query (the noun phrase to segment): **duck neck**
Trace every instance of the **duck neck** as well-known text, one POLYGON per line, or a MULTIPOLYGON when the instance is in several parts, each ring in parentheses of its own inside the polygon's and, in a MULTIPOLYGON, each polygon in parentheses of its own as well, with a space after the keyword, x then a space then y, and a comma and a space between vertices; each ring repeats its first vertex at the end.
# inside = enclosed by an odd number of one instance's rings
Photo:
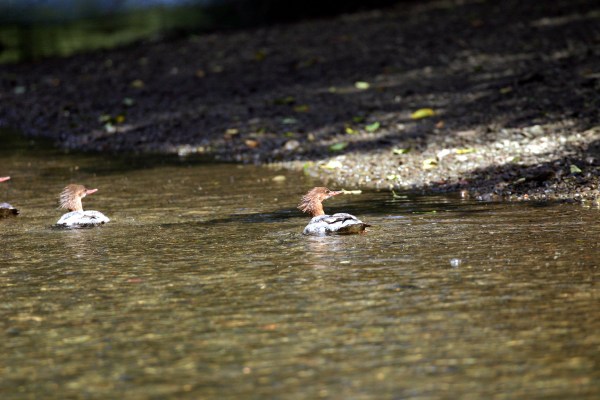
POLYGON ((83 210, 81 198, 78 197, 74 199, 69 203, 68 208, 69 211, 78 211, 82 212, 83 210))
POLYGON ((317 200, 313 200, 310 204, 310 212, 312 216, 313 217, 320 216, 325 214, 324 211, 323 206, 321 202, 317 200))

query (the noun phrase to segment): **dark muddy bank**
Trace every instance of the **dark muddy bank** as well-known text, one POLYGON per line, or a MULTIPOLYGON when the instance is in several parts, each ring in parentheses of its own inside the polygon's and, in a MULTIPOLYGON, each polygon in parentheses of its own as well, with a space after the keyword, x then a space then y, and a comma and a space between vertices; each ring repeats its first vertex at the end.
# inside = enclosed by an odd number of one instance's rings
POLYGON ((260 29, 198 35, 183 39, 146 42, 125 48, 36 63, 0 67, 0 124, 22 130, 26 135, 50 137, 65 148, 107 152, 202 154, 221 160, 284 163, 348 187, 355 186, 426 190, 461 190, 484 199, 556 199, 597 202, 600 171, 600 69, 600 7, 592 0, 542 2, 529 0, 500 2, 442 1, 402 4, 394 8, 260 29), (424 108, 428 117, 417 119, 415 112, 424 108))

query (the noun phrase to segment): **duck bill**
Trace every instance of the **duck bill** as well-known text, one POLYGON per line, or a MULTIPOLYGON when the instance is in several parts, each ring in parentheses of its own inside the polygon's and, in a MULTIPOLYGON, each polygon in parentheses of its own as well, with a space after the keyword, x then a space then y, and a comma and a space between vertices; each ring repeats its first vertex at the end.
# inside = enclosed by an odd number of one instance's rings
POLYGON ((329 193, 329 197, 332 197, 343 193, 343 191, 330 191, 329 193))
POLYGON ((0 182, 4 182, 5 181, 10 180, 10 177, 8 176, 6 177, 0 177, 0 182))
POLYGON ((92 194, 98 191, 98 189, 86 189, 85 194, 87 195, 92 194))

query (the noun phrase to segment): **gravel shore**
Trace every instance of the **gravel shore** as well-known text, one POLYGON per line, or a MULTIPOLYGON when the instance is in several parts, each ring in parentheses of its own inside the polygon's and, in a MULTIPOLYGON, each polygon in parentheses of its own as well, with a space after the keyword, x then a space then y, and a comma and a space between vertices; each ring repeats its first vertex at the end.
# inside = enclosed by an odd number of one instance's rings
POLYGON ((299 169, 347 189, 359 187, 425 191, 455 191, 484 200, 547 200, 578 201, 598 207, 600 194, 600 8, 594 0, 514 1, 464 1, 404 2, 393 8, 251 30, 201 34, 183 38, 149 41, 123 48, 25 64, 0 66, 0 125, 20 130, 27 136, 52 138, 62 147, 87 151, 179 154, 182 158, 198 154, 229 161, 276 164, 299 169))

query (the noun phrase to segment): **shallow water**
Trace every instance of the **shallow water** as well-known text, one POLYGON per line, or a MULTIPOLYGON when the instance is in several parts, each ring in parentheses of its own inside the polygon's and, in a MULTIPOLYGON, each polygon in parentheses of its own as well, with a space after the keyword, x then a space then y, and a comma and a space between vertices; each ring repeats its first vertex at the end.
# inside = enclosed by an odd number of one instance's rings
POLYGON ((600 394, 600 342, 598 210, 569 205, 475 203, 445 196, 413 196, 394 198, 389 192, 367 192, 328 200, 326 210, 352 212, 374 226, 366 235, 314 238, 300 235, 308 219, 294 209, 302 192, 319 182, 288 172, 256 167, 186 161, 118 158, 66 154, 8 137, 0 149, 0 175, 12 175, 13 181, 0 185, 0 200, 8 200, 23 212, 18 218, 0 221, 0 395, 1 399, 96 398, 158 399, 241 398, 435 399, 440 398, 598 398, 600 394), (51 227, 62 214, 55 206, 58 192, 69 182, 83 183, 100 190, 84 200, 84 208, 102 211, 113 220, 108 225, 94 229, 58 230, 51 227), (272 180, 282 174, 285 181, 272 180))

